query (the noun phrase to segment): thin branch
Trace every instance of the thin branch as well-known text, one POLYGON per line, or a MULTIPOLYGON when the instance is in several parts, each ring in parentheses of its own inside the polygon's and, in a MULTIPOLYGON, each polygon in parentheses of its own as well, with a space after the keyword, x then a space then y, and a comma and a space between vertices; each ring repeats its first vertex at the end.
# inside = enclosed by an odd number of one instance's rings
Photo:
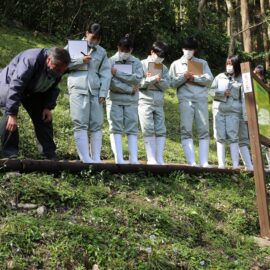
POLYGON ((235 37, 240 34, 248 30, 256 27, 263 24, 269 20, 270 18, 270 17, 267 17, 266 19, 261 22, 251 26, 245 29, 240 31, 237 33, 233 34, 233 37, 235 37))
POLYGON ((70 33, 71 29, 76 18, 79 14, 80 13, 83 2, 83 0, 81 0, 80 3, 80 4, 79 8, 77 12, 74 16, 72 20, 71 24, 68 31, 68 35, 70 33))

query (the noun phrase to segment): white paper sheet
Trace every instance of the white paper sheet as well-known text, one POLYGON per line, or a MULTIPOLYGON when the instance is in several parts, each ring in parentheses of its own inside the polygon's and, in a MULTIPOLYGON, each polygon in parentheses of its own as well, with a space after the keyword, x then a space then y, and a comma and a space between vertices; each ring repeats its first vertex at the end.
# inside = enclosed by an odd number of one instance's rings
POLYGON ((219 79, 218 82, 218 91, 220 92, 224 92, 228 89, 229 81, 226 79, 219 79))
POLYGON ((82 51, 85 54, 87 54, 88 45, 86 40, 69 40, 68 42, 68 46, 70 57, 73 59, 79 58, 83 57, 82 51))
POLYGON ((132 65, 130 64, 114 64, 114 68, 118 69, 117 70, 127 74, 130 75, 132 74, 132 65))

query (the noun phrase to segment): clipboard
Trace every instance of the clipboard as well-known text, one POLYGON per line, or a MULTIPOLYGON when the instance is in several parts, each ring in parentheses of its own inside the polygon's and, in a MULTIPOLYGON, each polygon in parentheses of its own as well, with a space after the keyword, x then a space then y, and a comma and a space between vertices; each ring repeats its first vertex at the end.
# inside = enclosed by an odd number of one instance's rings
MULTIPOLYGON (((88 44, 86 40, 69 40, 68 43, 68 49, 71 59, 77 59, 82 57, 84 55, 81 53, 88 54, 88 44)), ((88 64, 82 64, 77 70, 83 71, 87 71, 88 69, 88 64)))
POLYGON ((129 75, 131 75, 133 70, 132 65, 133 64, 114 64, 114 68, 115 68, 119 71, 125 73, 129 75))
MULTIPOLYGON (((188 68, 188 72, 190 72, 194 74, 195 75, 199 76, 203 74, 203 64, 199 62, 190 60, 188 60, 188 65, 187 63, 188 68)), ((200 85, 194 82, 190 82, 192 81, 188 82, 188 84, 197 85, 195 86, 200 86, 200 85)))
POLYGON ((162 75, 163 71, 163 64, 158 64, 153 62, 149 62, 148 65, 148 73, 149 71, 152 75, 153 76, 158 75, 158 74, 162 75))
POLYGON ((218 80, 218 91, 216 91, 221 93, 225 92, 227 89, 228 91, 229 85, 229 81, 226 79, 222 79, 224 78, 218 80))
POLYGON ((190 60, 188 62, 188 72, 192 72, 195 75, 202 75, 203 73, 203 65, 202 63, 190 60))
POLYGON ((70 56, 73 59, 81 58, 82 57, 82 53, 87 54, 88 52, 88 45, 86 40, 69 40, 68 43, 68 48, 70 56))
MULTIPOLYGON (((152 73, 151 74, 151 76, 162 75, 163 73, 163 64, 161 63, 149 62, 148 65, 148 72, 152 73)), ((153 90, 157 89, 157 87, 153 84, 149 86, 148 89, 153 90)))

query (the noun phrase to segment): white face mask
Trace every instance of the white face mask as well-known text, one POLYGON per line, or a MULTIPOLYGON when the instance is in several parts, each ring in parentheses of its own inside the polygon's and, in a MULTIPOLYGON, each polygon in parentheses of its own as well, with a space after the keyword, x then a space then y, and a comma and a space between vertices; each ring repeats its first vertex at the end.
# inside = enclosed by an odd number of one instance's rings
POLYGON ((119 52, 119 58, 122 60, 127 60, 131 55, 130 51, 129 53, 121 52, 119 52))
POLYGON ((183 53, 186 59, 189 60, 194 56, 194 50, 189 50, 183 49, 183 53))
POLYGON ((226 72, 230 74, 233 74, 234 73, 234 69, 232 65, 226 65, 226 72))
POLYGON ((100 44, 96 43, 94 43, 89 41, 87 42, 89 47, 92 48, 94 48, 98 45, 100 44))
POLYGON ((151 56, 152 61, 156 63, 157 64, 161 64, 164 60, 164 58, 160 58, 158 55, 153 53, 151 56))

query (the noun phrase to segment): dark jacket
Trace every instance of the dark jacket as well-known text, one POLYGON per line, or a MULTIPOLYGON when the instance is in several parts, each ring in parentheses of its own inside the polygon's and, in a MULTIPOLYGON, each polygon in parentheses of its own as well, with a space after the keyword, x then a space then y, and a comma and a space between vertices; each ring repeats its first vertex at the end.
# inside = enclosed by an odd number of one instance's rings
MULTIPOLYGON (((34 88, 37 83, 40 76, 44 70, 46 64, 46 60, 48 55, 48 49, 30 49, 25 51, 24 51, 14 57, 11 61, 5 68, 0 71, 0 107, 4 107, 7 115, 17 115, 22 99, 26 96, 30 96, 34 94, 33 91, 34 88)), ((44 109, 46 108, 52 110, 56 105, 56 101, 59 94, 59 90, 57 86, 61 79, 60 77, 47 91, 41 94, 44 96, 44 101, 42 105, 44 109)))

